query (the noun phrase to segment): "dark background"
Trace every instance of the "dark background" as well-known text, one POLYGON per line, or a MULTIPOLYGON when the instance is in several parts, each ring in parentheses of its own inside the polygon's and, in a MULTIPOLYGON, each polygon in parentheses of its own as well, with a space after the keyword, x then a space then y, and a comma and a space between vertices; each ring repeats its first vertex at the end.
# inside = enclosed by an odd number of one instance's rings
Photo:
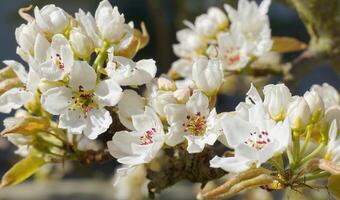
MULTIPOLYGON (((164 73, 170 68, 171 64, 176 58, 172 50, 172 44, 176 43, 176 31, 185 27, 182 22, 185 18, 190 21, 194 21, 195 17, 205 12, 209 6, 216 6, 223 9, 223 4, 226 3, 236 5, 238 1, 232 0, 127 0, 111 0, 112 5, 117 5, 120 12, 124 13, 126 21, 133 21, 138 28, 141 21, 144 21, 149 32, 151 38, 149 45, 138 54, 134 59, 151 58, 156 60, 159 74, 164 73)), ((93 15, 100 0, 36 0, 32 1, 26 0, 2 0, 0 8, 0 60, 11 59, 20 60, 16 53, 15 28, 24 22, 17 13, 17 10, 30 4, 39 6, 40 8, 47 4, 55 4, 61 7, 71 14, 76 13, 80 7, 85 11, 90 11, 93 15)), ((271 5, 269 13, 272 31, 272 35, 277 36, 289 36, 294 37, 302 41, 308 42, 309 38, 307 33, 303 25, 296 12, 282 4, 275 2, 271 5)), ((340 85, 339 76, 331 66, 323 65, 316 68, 313 72, 306 75, 303 79, 299 80, 296 88, 291 88, 293 94, 301 94, 313 84, 327 82, 339 89, 340 85)), ((87 167, 79 166, 65 176, 67 178, 101 177, 104 178, 113 173, 114 165, 113 161, 102 165, 87 167)), ((13 148, 0 149, 0 174, 3 174, 17 158, 13 154, 13 148)), ((244 97, 244 93, 241 95, 220 97, 218 107, 219 111, 228 111, 233 109, 244 97)), ((297 54, 289 54, 284 58, 289 59, 294 58, 297 54)), ((5 142, 4 139, 0 138, 0 145, 5 142)), ((0 119, 5 118, 2 114, 0 119)))

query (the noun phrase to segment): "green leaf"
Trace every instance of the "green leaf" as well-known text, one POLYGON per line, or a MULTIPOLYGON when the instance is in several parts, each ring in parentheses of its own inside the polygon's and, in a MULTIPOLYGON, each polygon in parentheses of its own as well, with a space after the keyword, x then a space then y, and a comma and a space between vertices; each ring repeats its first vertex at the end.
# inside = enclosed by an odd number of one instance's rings
POLYGON ((331 175, 328 180, 328 187, 329 191, 336 199, 340 199, 340 174, 336 174, 338 175, 331 175))
POLYGON ((305 43, 298 40, 294 38, 288 37, 273 37, 273 42, 272 51, 274 51, 280 53, 285 53, 292 52, 301 51, 307 48, 307 46, 305 43))
POLYGON ((30 155, 18 162, 8 171, 5 174, 2 178, 0 188, 2 188, 15 185, 25 180, 38 171, 46 162, 43 157, 38 157, 35 152, 30 154, 30 155))

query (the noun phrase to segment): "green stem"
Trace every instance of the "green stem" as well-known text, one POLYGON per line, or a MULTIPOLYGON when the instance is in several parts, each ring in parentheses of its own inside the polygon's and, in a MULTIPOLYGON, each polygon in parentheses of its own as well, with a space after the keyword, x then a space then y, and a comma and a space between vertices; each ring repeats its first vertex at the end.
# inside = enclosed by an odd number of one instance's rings
POLYGON ((308 146, 311 136, 313 128, 313 125, 311 125, 307 127, 307 132, 303 147, 302 148, 300 154, 300 156, 303 156, 308 146))
POLYGON ((300 146, 300 133, 297 131, 293 131, 293 161, 294 159, 293 164, 294 167, 297 166, 299 160, 300 146))
POLYGON ((308 181, 322 178, 327 177, 331 174, 330 173, 325 171, 323 171, 317 174, 306 176, 304 178, 305 181, 308 181))
POLYGON ((303 158, 299 164, 300 164, 300 166, 302 165, 311 159, 321 151, 326 145, 325 143, 321 143, 315 150, 305 157, 303 158))
POLYGON ((103 66, 106 60, 108 53, 107 51, 110 46, 110 44, 108 42, 104 41, 103 45, 98 54, 94 62, 93 66, 97 72, 99 72, 103 66))

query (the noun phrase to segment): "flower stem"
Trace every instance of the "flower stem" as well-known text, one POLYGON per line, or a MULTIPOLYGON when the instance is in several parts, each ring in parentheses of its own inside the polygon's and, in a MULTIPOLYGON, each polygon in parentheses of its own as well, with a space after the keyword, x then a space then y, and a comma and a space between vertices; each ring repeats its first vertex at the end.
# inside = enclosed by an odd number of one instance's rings
POLYGON ((307 131, 305 139, 304 144, 300 152, 300 156, 303 156, 308 146, 311 136, 313 128, 313 125, 311 125, 307 127, 307 131))
POLYGON ((305 181, 308 181, 322 178, 326 177, 330 175, 330 173, 325 171, 323 171, 317 174, 306 176, 304 178, 305 181))
POLYGON ((103 45, 98 54, 94 62, 93 66, 98 74, 99 70, 100 71, 103 66, 108 54, 107 51, 109 47, 110 46, 108 42, 104 41, 103 44, 103 45))
POLYGON ((300 132, 296 131, 293 131, 293 167, 295 168, 297 165, 299 160, 300 146, 300 132))
POLYGON ((326 145, 324 142, 322 143, 312 152, 301 160, 299 164, 300 164, 300 166, 302 165, 311 159, 321 151, 326 145))

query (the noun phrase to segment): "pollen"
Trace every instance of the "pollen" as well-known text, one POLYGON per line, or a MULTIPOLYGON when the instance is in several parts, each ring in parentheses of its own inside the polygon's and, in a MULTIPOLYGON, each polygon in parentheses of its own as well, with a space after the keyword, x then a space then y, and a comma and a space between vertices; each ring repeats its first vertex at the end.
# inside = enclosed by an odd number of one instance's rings
POLYGON ((57 53, 54 58, 53 61, 54 59, 54 64, 58 66, 60 68, 58 69, 64 70, 64 63, 60 55, 60 54, 57 53))
POLYGON ((92 90, 88 91, 84 90, 85 89, 81 86, 80 85, 78 91, 74 92, 72 98, 74 102, 72 109, 80 109, 82 110, 85 117, 86 119, 88 112, 90 112, 93 108, 97 108, 98 106, 95 100, 95 96, 92 90))
POLYGON ((207 121, 205 116, 204 116, 199 112, 196 113, 196 114, 192 116, 189 115, 188 114, 186 123, 181 124, 184 128, 184 132, 196 136, 203 136, 206 130, 207 125, 207 121))
POLYGON ((267 131, 261 131, 260 133, 254 132, 249 133, 249 135, 250 137, 244 141, 244 143, 258 150, 260 150, 265 146, 271 142, 271 137, 270 139, 269 135, 267 131))
POLYGON ((143 135, 141 137, 140 135, 141 145, 146 145, 154 143, 153 138, 154 133, 155 135, 156 130, 157 129, 153 128, 152 129, 145 131, 143 135))

